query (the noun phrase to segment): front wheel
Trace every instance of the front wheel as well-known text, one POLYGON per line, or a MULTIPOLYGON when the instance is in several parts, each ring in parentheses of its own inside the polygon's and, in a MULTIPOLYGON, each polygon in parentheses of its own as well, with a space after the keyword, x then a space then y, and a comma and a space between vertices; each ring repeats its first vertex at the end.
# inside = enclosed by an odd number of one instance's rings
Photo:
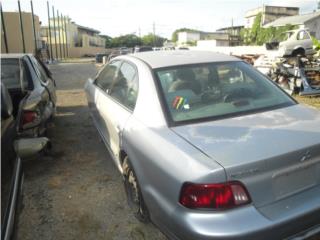
POLYGON ((127 197, 128 203, 129 206, 131 211, 138 220, 145 223, 150 222, 148 210, 145 204, 142 196, 137 178, 128 157, 125 157, 123 164, 122 164, 124 180, 124 185, 127 197))

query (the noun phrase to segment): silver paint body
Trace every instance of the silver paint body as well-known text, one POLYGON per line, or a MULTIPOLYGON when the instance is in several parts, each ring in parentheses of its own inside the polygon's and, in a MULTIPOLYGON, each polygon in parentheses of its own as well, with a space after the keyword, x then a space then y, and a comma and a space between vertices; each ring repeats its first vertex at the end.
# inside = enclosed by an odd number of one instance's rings
POLYGON ((88 102, 95 124, 112 155, 116 165, 122 172, 121 165, 123 153, 129 156, 138 179, 144 199, 150 212, 152 220, 170 239, 279 239, 296 235, 307 236, 320 230, 320 114, 318 110, 299 105, 254 114, 219 120, 172 127, 168 126, 152 73, 152 69, 171 65, 207 62, 228 61, 238 61, 232 57, 210 53, 202 53, 191 51, 169 51, 163 52, 141 53, 132 55, 122 56, 115 58, 135 64, 139 74, 139 93, 134 111, 130 111, 119 104, 94 84, 94 80, 89 79, 85 86, 88 102), (198 210, 187 209, 178 203, 181 186, 184 182, 205 183, 218 183, 237 179, 246 186, 252 199, 252 204, 226 211, 198 210))

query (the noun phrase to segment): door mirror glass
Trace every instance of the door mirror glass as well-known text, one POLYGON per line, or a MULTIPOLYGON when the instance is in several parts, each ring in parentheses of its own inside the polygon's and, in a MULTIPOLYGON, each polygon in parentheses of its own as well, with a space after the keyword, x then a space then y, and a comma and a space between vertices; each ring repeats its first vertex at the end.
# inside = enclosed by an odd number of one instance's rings
POLYGON ((30 157, 30 156, 34 155, 44 149, 47 145, 49 141, 49 139, 45 137, 40 137, 42 138, 30 138, 20 139, 15 141, 14 146, 16 153, 20 158, 30 157))

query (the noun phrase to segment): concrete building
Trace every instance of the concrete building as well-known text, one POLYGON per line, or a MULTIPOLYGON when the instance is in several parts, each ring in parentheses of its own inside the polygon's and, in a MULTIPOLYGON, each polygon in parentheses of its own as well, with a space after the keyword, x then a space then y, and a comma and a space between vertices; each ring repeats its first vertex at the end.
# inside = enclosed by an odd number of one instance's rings
POLYGON ((289 24, 298 26, 301 28, 308 29, 311 35, 317 38, 318 39, 320 39, 320 11, 316 11, 308 14, 304 14, 295 16, 285 17, 280 18, 268 24, 264 25, 264 27, 279 27, 284 26, 289 24))
POLYGON ((230 26, 232 27, 228 27, 222 28, 217 30, 217 32, 221 32, 227 34, 228 34, 229 42, 229 46, 238 46, 242 45, 241 34, 240 35, 242 28, 243 30, 244 26, 230 26))
POLYGON ((199 40, 200 40, 200 32, 179 32, 178 35, 178 45, 180 45, 187 44, 191 42, 195 42, 199 40))
POLYGON ((200 31, 198 32, 179 32, 178 35, 178 44, 179 46, 190 45, 190 43, 195 43, 201 40, 209 40, 214 41, 216 46, 229 46, 229 37, 227 33, 221 32, 204 32, 200 31))
POLYGON ((247 11, 246 15, 245 16, 246 20, 245 24, 245 28, 251 28, 257 15, 262 12, 262 22, 261 20, 262 25, 264 25, 269 23, 279 18, 284 17, 298 15, 299 13, 299 8, 297 7, 288 7, 270 6, 264 5, 264 6, 254 9, 247 11))
MULTIPOLYGON (((5 26, 9 53, 23 53, 23 45, 20 24, 19 12, 3 12, 4 20, 4 24, 5 26)), ((43 46, 41 45, 40 26, 39 17, 34 14, 35 31, 36 35, 36 42, 35 44, 34 36, 32 18, 32 14, 29 12, 22 12, 22 20, 23 26, 24 38, 26 53, 31 53, 35 54, 37 49, 39 49, 43 46)), ((4 53, 6 52, 4 37, 4 30, 1 25, 1 52, 4 53)))
POLYGON ((93 55, 105 51, 105 39, 99 36, 99 31, 91 28, 82 26, 70 21, 70 19, 66 19, 66 23, 60 20, 51 18, 50 21, 51 35, 51 39, 49 39, 49 27, 45 26, 41 27, 41 36, 43 41, 47 44, 51 52, 50 41, 52 45, 53 56, 56 58, 56 52, 55 47, 59 48, 58 49, 58 57, 61 43, 62 47, 66 45, 68 49, 68 57, 80 57, 88 55, 93 55), (54 24, 56 28, 56 31, 54 31, 54 24))

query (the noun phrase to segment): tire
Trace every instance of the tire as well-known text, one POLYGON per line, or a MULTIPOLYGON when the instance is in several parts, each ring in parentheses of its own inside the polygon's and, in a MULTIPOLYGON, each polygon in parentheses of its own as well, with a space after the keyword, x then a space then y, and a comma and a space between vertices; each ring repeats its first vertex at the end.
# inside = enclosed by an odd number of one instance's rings
POLYGON ((133 215, 140 221, 144 223, 146 223, 150 222, 149 213, 142 196, 139 184, 137 178, 130 162, 128 156, 126 156, 124 160, 122 165, 124 181, 124 186, 127 197, 128 204, 133 215))
POLYGON ((294 57, 301 56, 305 56, 305 50, 302 48, 298 48, 300 49, 297 49, 292 52, 292 56, 294 57))

